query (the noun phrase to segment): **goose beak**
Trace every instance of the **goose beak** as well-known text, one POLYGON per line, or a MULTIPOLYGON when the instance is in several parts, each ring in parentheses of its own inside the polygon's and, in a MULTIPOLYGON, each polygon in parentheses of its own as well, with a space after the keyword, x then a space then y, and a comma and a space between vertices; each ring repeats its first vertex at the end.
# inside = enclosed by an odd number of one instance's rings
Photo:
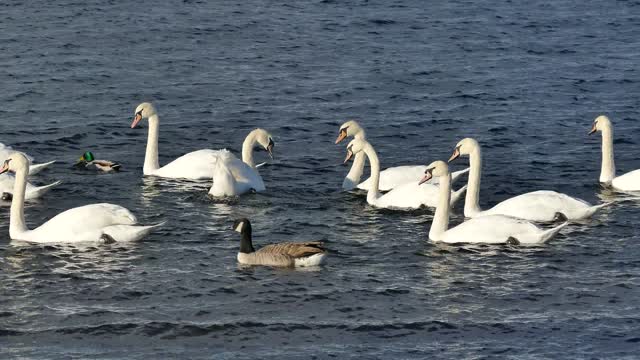
POLYGON ((141 113, 136 113, 134 117, 134 119, 131 125, 131 128, 135 128, 140 121, 142 120, 142 116, 141 113))
POLYGON ((590 135, 596 132, 597 131, 596 124, 594 123, 591 129, 588 134, 589 135, 590 135))
POLYGON ((455 148, 453 153, 449 159, 448 162, 450 162, 456 159, 460 156, 460 153, 459 148, 455 148))
POLYGON ((347 152, 347 154, 343 162, 343 164, 345 164, 353 157, 353 153, 351 149, 348 149, 347 152))
POLYGON ((347 137, 347 133, 346 129, 341 129, 337 138, 335 142, 335 144, 338 144, 347 137))
POLYGON ((9 171, 9 165, 8 161, 5 161, 0 169, 0 174, 3 174, 9 171))
POLYGON ((424 177, 420 180, 419 185, 421 185, 426 182, 430 180, 433 177, 431 172, 430 171, 426 171, 424 177))
POLYGON ((274 160, 273 150, 274 146, 274 143, 271 139, 266 149, 271 159, 274 160))

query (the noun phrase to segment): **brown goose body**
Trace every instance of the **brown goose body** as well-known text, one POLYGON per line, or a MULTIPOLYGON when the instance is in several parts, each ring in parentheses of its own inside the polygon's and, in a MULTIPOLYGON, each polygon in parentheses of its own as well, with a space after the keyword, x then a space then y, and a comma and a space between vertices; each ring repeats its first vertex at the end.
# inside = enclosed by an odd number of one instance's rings
POLYGON ((323 256, 327 254, 322 242, 304 242, 302 243, 281 243, 268 245, 253 252, 249 253, 238 252, 238 263, 250 265, 258 265, 277 266, 292 267, 296 266, 296 259, 300 264, 302 260, 316 255, 323 256))
POLYGON ((288 267, 305 266, 313 266, 320 265, 326 256, 327 252, 324 246, 323 242, 304 242, 296 243, 292 242, 272 244, 268 245, 256 250, 253 247, 251 236, 251 225, 248 219, 239 219, 234 224, 234 230, 242 234, 240 249, 237 256, 238 263, 249 265, 258 265, 288 267))

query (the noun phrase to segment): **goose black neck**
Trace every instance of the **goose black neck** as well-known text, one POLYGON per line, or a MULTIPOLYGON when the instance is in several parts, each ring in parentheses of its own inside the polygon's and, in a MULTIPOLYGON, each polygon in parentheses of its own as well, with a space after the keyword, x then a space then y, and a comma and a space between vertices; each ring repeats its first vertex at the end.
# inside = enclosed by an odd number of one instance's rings
POLYGON ((252 244, 252 232, 250 227, 244 229, 241 234, 240 251, 242 253, 253 253, 255 250, 252 244))

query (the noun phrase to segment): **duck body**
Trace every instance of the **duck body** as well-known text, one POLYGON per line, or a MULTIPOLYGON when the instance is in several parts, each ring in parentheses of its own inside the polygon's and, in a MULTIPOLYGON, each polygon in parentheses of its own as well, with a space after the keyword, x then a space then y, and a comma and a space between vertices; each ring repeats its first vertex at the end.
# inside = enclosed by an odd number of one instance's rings
POLYGON ((76 169, 77 168, 94 171, 109 172, 116 172, 121 169, 121 165, 115 162, 107 160, 99 160, 94 158, 93 152, 87 151, 79 158, 75 165, 76 169))

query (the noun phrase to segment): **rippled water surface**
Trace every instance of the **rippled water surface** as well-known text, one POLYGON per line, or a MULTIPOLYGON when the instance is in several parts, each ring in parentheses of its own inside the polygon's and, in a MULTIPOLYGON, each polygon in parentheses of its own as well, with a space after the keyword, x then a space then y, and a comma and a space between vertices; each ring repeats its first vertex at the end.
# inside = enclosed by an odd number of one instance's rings
MULTIPOLYGON (((64 209, 95 202, 114 202, 130 209, 146 224, 168 219, 166 227, 136 244, 28 246, 11 243, 8 234, 8 205, 0 206, 0 358, 223 358, 234 359, 329 358, 348 359, 377 358, 636 358, 640 347, 640 233, 640 201, 606 191, 597 184, 600 165, 599 136, 585 136, 595 116, 605 112, 614 122, 616 158, 620 172, 640 168, 637 149, 640 127, 638 120, 640 11, 639 1, 311 1, 34 1, 3 1, 0 28, 0 141, 25 151, 40 161, 59 160, 55 166, 30 180, 41 185, 59 179, 65 183, 25 209, 28 223, 33 228, 64 209), (539 189, 554 189, 591 201, 618 200, 591 220, 570 226, 548 245, 530 248, 483 246, 450 247, 432 244, 426 237, 433 213, 427 209, 408 212, 381 211, 366 205, 364 193, 338 191, 348 168, 341 166, 345 146, 333 144, 339 125, 348 118, 360 119, 384 166, 427 163, 448 157, 457 141, 471 135, 482 143, 485 161, 480 205, 489 206, 513 195, 539 189), (260 169, 268 191, 221 203, 206 198, 207 182, 196 184, 141 177, 147 128, 128 129, 136 104, 151 99, 160 113, 160 163, 195 149, 227 147, 237 153, 248 130, 262 126, 274 134, 276 159, 260 169), (232 220, 243 215, 252 219, 256 246, 277 241, 325 240, 332 252, 326 266, 308 271, 237 267, 235 258, 240 238, 231 230, 232 220), (85 150, 122 163, 125 171, 109 176, 70 171, 69 165, 85 150)), ((459 204, 451 223, 463 221, 459 204)))

